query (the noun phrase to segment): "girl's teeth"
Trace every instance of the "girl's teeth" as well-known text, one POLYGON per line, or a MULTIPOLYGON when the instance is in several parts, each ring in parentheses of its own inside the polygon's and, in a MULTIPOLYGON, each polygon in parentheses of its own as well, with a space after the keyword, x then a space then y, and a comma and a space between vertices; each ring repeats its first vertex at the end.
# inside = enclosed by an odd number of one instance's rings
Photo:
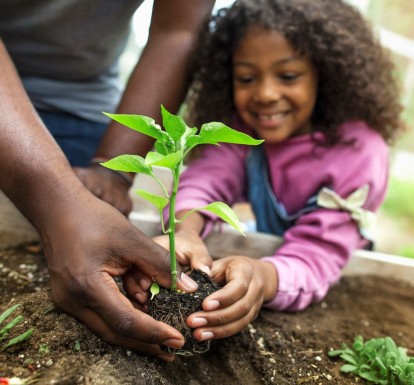
POLYGON ((265 115, 258 115, 259 119, 264 120, 270 120, 277 119, 283 116, 283 113, 277 113, 279 114, 265 115))

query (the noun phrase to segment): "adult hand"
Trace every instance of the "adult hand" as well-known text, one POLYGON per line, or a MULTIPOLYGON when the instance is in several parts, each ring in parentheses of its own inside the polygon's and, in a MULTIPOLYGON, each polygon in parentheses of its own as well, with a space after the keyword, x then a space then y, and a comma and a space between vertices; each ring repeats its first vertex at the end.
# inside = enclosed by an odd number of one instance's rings
MULTIPOLYGON (((199 269, 211 275, 211 270, 212 260, 203 241, 199 236, 197 232, 185 229, 177 231, 175 241, 177 262, 182 266, 188 267, 191 269, 199 269)), ((136 270, 129 270, 123 277, 123 282, 124 288, 134 303, 136 307, 140 308, 145 305, 148 299, 148 290, 151 284, 146 280, 142 271, 136 270)), ((161 235, 152 239, 165 249, 169 250, 169 236, 161 235)))
MULTIPOLYGON (((162 351, 159 345, 165 345, 176 349, 184 344, 183 336, 175 329, 154 319, 133 307, 131 303, 120 291, 113 278, 125 274, 132 269, 139 270, 149 283, 154 279, 165 287, 170 285, 169 253, 128 222, 126 218, 109 205, 94 197, 85 190, 76 196, 76 201, 64 202, 57 208, 53 208, 52 226, 48 226, 47 231, 40 231, 50 271, 53 300, 59 308, 73 315, 105 341, 159 357, 167 361, 172 361, 175 357, 162 351)), ((181 290, 194 291, 197 285, 184 274, 184 280, 179 267, 178 285, 181 290)))
POLYGON ((75 167, 73 169, 78 177, 89 191, 97 197, 110 204, 126 216, 130 213, 133 207, 132 199, 129 195, 129 189, 132 184, 113 171, 106 168, 100 165, 95 165, 88 168, 75 167))
POLYGON ((190 327, 195 328, 194 337, 198 340, 218 339, 228 337, 240 331, 256 318, 264 302, 273 298, 276 292, 277 284, 277 277, 276 270, 267 262, 257 260, 243 256, 231 256, 214 261, 212 269, 212 278, 219 283, 225 285, 222 289, 208 296, 203 302, 203 311, 192 314, 187 318, 187 323, 190 327))

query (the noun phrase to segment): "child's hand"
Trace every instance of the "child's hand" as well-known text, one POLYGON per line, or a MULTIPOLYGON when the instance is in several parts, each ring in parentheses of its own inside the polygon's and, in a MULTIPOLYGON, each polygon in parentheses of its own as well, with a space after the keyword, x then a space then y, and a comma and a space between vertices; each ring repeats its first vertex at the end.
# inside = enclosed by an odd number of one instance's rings
POLYGON ((214 261, 212 269, 212 277, 218 282, 225 285, 222 289, 208 296, 203 302, 203 311, 188 316, 187 323, 190 327, 195 328, 194 337, 198 340, 218 339, 228 337, 240 331, 256 318, 264 302, 270 300, 275 296, 277 288, 277 276, 276 269, 267 262, 262 261, 242 256, 231 256, 214 261))
MULTIPOLYGON (((184 228, 177 231, 175 241, 176 255, 178 263, 182 266, 188 266, 192 269, 199 269, 205 272, 209 275, 211 275, 211 267, 213 262, 203 241, 197 232, 184 228)), ((165 248, 169 249, 169 236, 159 236, 152 239, 165 248)))

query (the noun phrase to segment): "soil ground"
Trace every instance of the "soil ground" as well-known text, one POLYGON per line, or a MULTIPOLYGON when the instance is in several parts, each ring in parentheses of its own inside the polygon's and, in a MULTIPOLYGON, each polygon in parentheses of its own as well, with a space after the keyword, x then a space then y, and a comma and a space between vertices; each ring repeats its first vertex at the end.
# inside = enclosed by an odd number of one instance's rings
POLYGON ((177 357, 174 363, 168 364, 151 357, 145 357, 119 347, 111 346, 103 342, 72 317, 56 309, 50 301, 50 289, 48 273, 44 258, 38 245, 25 245, 18 247, 0 249, 0 313, 15 303, 21 304, 15 315, 22 314, 25 320, 24 324, 16 328, 11 337, 32 327, 35 331, 29 340, 0 352, 0 376, 15 376, 31 380, 40 385, 58 384, 63 385, 208 385, 212 384, 237 385, 276 384, 280 385, 311 384, 347 384, 365 383, 353 376, 341 374, 338 370, 343 363, 327 356, 328 349, 340 347, 343 342, 351 344, 356 335, 361 335, 366 339, 375 337, 390 336, 399 345, 408 348, 408 355, 414 355, 414 330, 412 326, 414 318, 414 286, 398 281, 371 276, 344 277, 330 292, 325 300, 300 313, 278 313, 262 310, 258 318, 242 332, 225 340, 213 341, 209 352, 191 357, 177 357))

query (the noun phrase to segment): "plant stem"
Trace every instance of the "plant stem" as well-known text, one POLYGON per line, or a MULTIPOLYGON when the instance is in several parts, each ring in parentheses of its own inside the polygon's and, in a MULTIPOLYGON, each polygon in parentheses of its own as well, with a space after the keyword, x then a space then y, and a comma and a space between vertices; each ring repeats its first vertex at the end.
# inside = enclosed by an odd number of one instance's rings
POLYGON ((175 229, 177 221, 175 217, 175 207, 176 195, 178 190, 179 176, 180 172, 181 164, 178 164, 172 172, 173 180, 173 185, 172 192, 170 196, 169 219, 170 217, 168 229, 169 239, 170 256, 171 274, 171 291, 177 291, 177 271, 175 249, 175 229))

